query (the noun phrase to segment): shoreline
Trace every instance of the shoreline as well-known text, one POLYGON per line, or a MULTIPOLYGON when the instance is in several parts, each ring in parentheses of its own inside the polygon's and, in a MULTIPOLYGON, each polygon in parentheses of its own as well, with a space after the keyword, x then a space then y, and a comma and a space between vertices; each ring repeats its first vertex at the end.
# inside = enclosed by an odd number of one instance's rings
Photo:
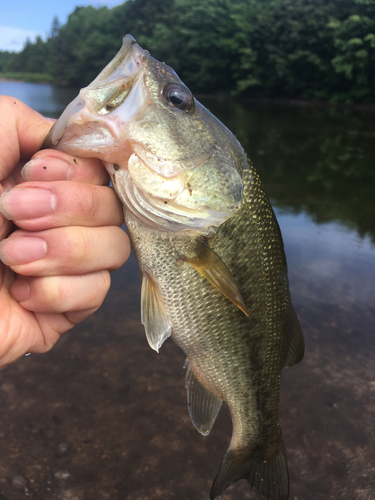
POLYGON ((17 79, 13 79, 2 77, 0 77, 0 82, 13 82, 17 83, 20 82, 24 82, 23 80, 17 79))
MULTIPOLYGON (((278 106, 287 106, 313 108, 328 108, 345 109, 353 111, 371 113, 375 113, 375 103, 348 103, 324 101, 295 98, 282 98, 278 97, 268 98, 258 98, 242 96, 235 96, 224 94, 201 94, 193 94, 199 99, 208 99, 228 101, 229 100, 246 102, 270 104, 278 106)), ((0 83, 4 82, 13 83, 32 83, 44 85, 59 86, 47 81, 29 81, 21 79, 4 77, 0 75, 0 83)))
POLYGON ((53 84, 49 81, 45 79, 38 80, 38 79, 30 79, 14 78, 2 76, 0 73, 0 83, 6 82, 11 83, 35 83, 45 85, 51 85, 53 84))

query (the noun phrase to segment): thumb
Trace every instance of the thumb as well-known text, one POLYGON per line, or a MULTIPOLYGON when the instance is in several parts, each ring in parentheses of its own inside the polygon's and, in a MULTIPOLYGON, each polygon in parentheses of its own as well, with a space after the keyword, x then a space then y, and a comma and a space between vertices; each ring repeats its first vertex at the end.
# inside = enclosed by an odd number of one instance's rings
POLYGON ((21 159, 28 159, 40 149, 46 136, 53 124, 54 120, 44 117, 17 99, 9 96, 0 96, 0 182, 8 176, 13 170, 21 159))

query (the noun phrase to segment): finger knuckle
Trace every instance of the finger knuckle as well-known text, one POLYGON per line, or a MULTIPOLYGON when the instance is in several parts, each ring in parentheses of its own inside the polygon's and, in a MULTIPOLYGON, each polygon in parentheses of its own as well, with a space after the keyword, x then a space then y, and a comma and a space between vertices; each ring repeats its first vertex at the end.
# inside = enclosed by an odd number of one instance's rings
POLYGON ((130 242, 129 238, 127 234, 123 229, 119 227, 115 227, 113 231, 116 231, 116 240, 114 237, 114 241, 116 241, 114 257, 114 261, 111 267, 111 271, 117 269, 123 265, 128 259, 131 251, 130 242))
POLYGON ((3 108, 10 108, 14 106, 16 104, 20 102, 19 100, 10 96, 6 95, 1 95, 0 98, 0 105, 3 110, 5 109, 3 108))
POLYGON ((109 272, 105 270, 95 273, 95 284, 93 288, 92 287, 93 292, 92 297, 91 307, 96 308, 100 307, 109 290, 111 281, 109 272))
POLYGON ((82 211, 84 216, 91 220, 95 220, 100 213, 101 209, 101 199, 99 193, 99 188, 96 186, 85 186, 83 189, 86 191, 81 198, 81 200, 84 200, 84 204, 82 202, 82 211), (87 188, 89 188, 89 193, 87 192, 87 188))
POLYGON ((65 232, 66 237, 65 240, 65 259, 68 266, 70 268, 72 264, 80 265, 87 260, 89 255, 91 255, 91 251, 92 243, 87 233, 87 228, 76 227, 74 228, 68 228, 65 232))
POLYGON ((66 298, 66 288, 63 281, 60 277, 46 277, 38 280, 40 288, 39 300, 41 309, 44 302, 45 311, 58 311, 65 302, 66 298))

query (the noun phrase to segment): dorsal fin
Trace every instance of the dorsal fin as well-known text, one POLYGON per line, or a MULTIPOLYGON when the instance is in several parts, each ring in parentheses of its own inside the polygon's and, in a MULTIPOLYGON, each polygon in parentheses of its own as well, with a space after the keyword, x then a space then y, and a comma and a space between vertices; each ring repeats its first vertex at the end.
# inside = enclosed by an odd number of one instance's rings
POLYGON ((149 275, 143 271, 142 278, 141 303, 141 323, 145 326, 146 336, 150 347, 159 352, 159 350, 164 341, 171 335, 171 321, 166 311, 162 300, 161 299, 156 285, 149 275))
POLYGON ((222 405, 222 401, 218 398, 197 379, 187 360, 185 366, 187 366, 187 370, 185 384, 187 391, 188 410, 194 427, 203 435, 208 435, 211 430, 222 405))
POLYGON ((222 260, 209 246, 203 239, 197 239, 197 249, 196 256, 182 259, 191 265, 202 275, 225 296, 230 300, 241 310, 248 316, 247 310, 234 278, 226 265, 222 260))
POLYGON ((304 352, 305 348, 303 335, 301 327, 297 316, 293 306, 290 304, 290 322, 291 338, 287 357, 286 361, 285 366, 289 367, 294 365, 300 362, 304 356, 304 352))

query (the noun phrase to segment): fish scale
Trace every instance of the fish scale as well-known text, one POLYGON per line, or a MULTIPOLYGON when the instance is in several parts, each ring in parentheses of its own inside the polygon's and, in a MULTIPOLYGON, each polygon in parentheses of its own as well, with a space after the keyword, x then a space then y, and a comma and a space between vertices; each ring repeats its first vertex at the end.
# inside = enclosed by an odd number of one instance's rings
POLYGON ((190 235, 169 235, 141 226, 134 217, 125 210, 126 223, 134 251, 141 269, 149 273, 158 285, 161 297, 172 320, 172 338, 186 354, 198 379, 220 399, 227 402, 232 416, 233 426, 232 448, 241 447, 262 448, 263 458, 267 457, 267 447, 273 452, 274 444, 280 441, 281 433, 278 419, 280 372, 285 363, 289 344, 288 319, 290 303, 285 257, 276 219, 257 175, 246 168, 244 172, 244 202, 240 214, 228 220, 219 230, 213 246, 214 250, 226 263, 239 286, 250 316, 245 315, 188 264, 180 260, 181 256, 194 252, 194 241, 190 235), (237 236, 228 239, 228 234, 237 236))
POLYGON ((142 273, 141 316, 150 346, 157 351, 170 335, 187 356, 185 381, 189 414, 196 429, 204 435, 209 434, 224 400, 229 407, 233 424, 232 438, 211 490, 211 500, 219 498, 227 486, 241 478, 246 478, 251 487, 268 500, 288 500, 289 482, 286 456, 279 421, 280 370, 301 361, 304 351, 303 335, 290 299, 286 263, 280 229, 259 177, 233 134, 196 100, 171 68, 153 58, 128 35, 124 39, 122 49, 98 76, 66 109, 46 138, 45 147, 55 147, 68 153, 89 157, 96 156, 104 162, 116 191, 124 206, 125 221, 135 255, 142 273))

